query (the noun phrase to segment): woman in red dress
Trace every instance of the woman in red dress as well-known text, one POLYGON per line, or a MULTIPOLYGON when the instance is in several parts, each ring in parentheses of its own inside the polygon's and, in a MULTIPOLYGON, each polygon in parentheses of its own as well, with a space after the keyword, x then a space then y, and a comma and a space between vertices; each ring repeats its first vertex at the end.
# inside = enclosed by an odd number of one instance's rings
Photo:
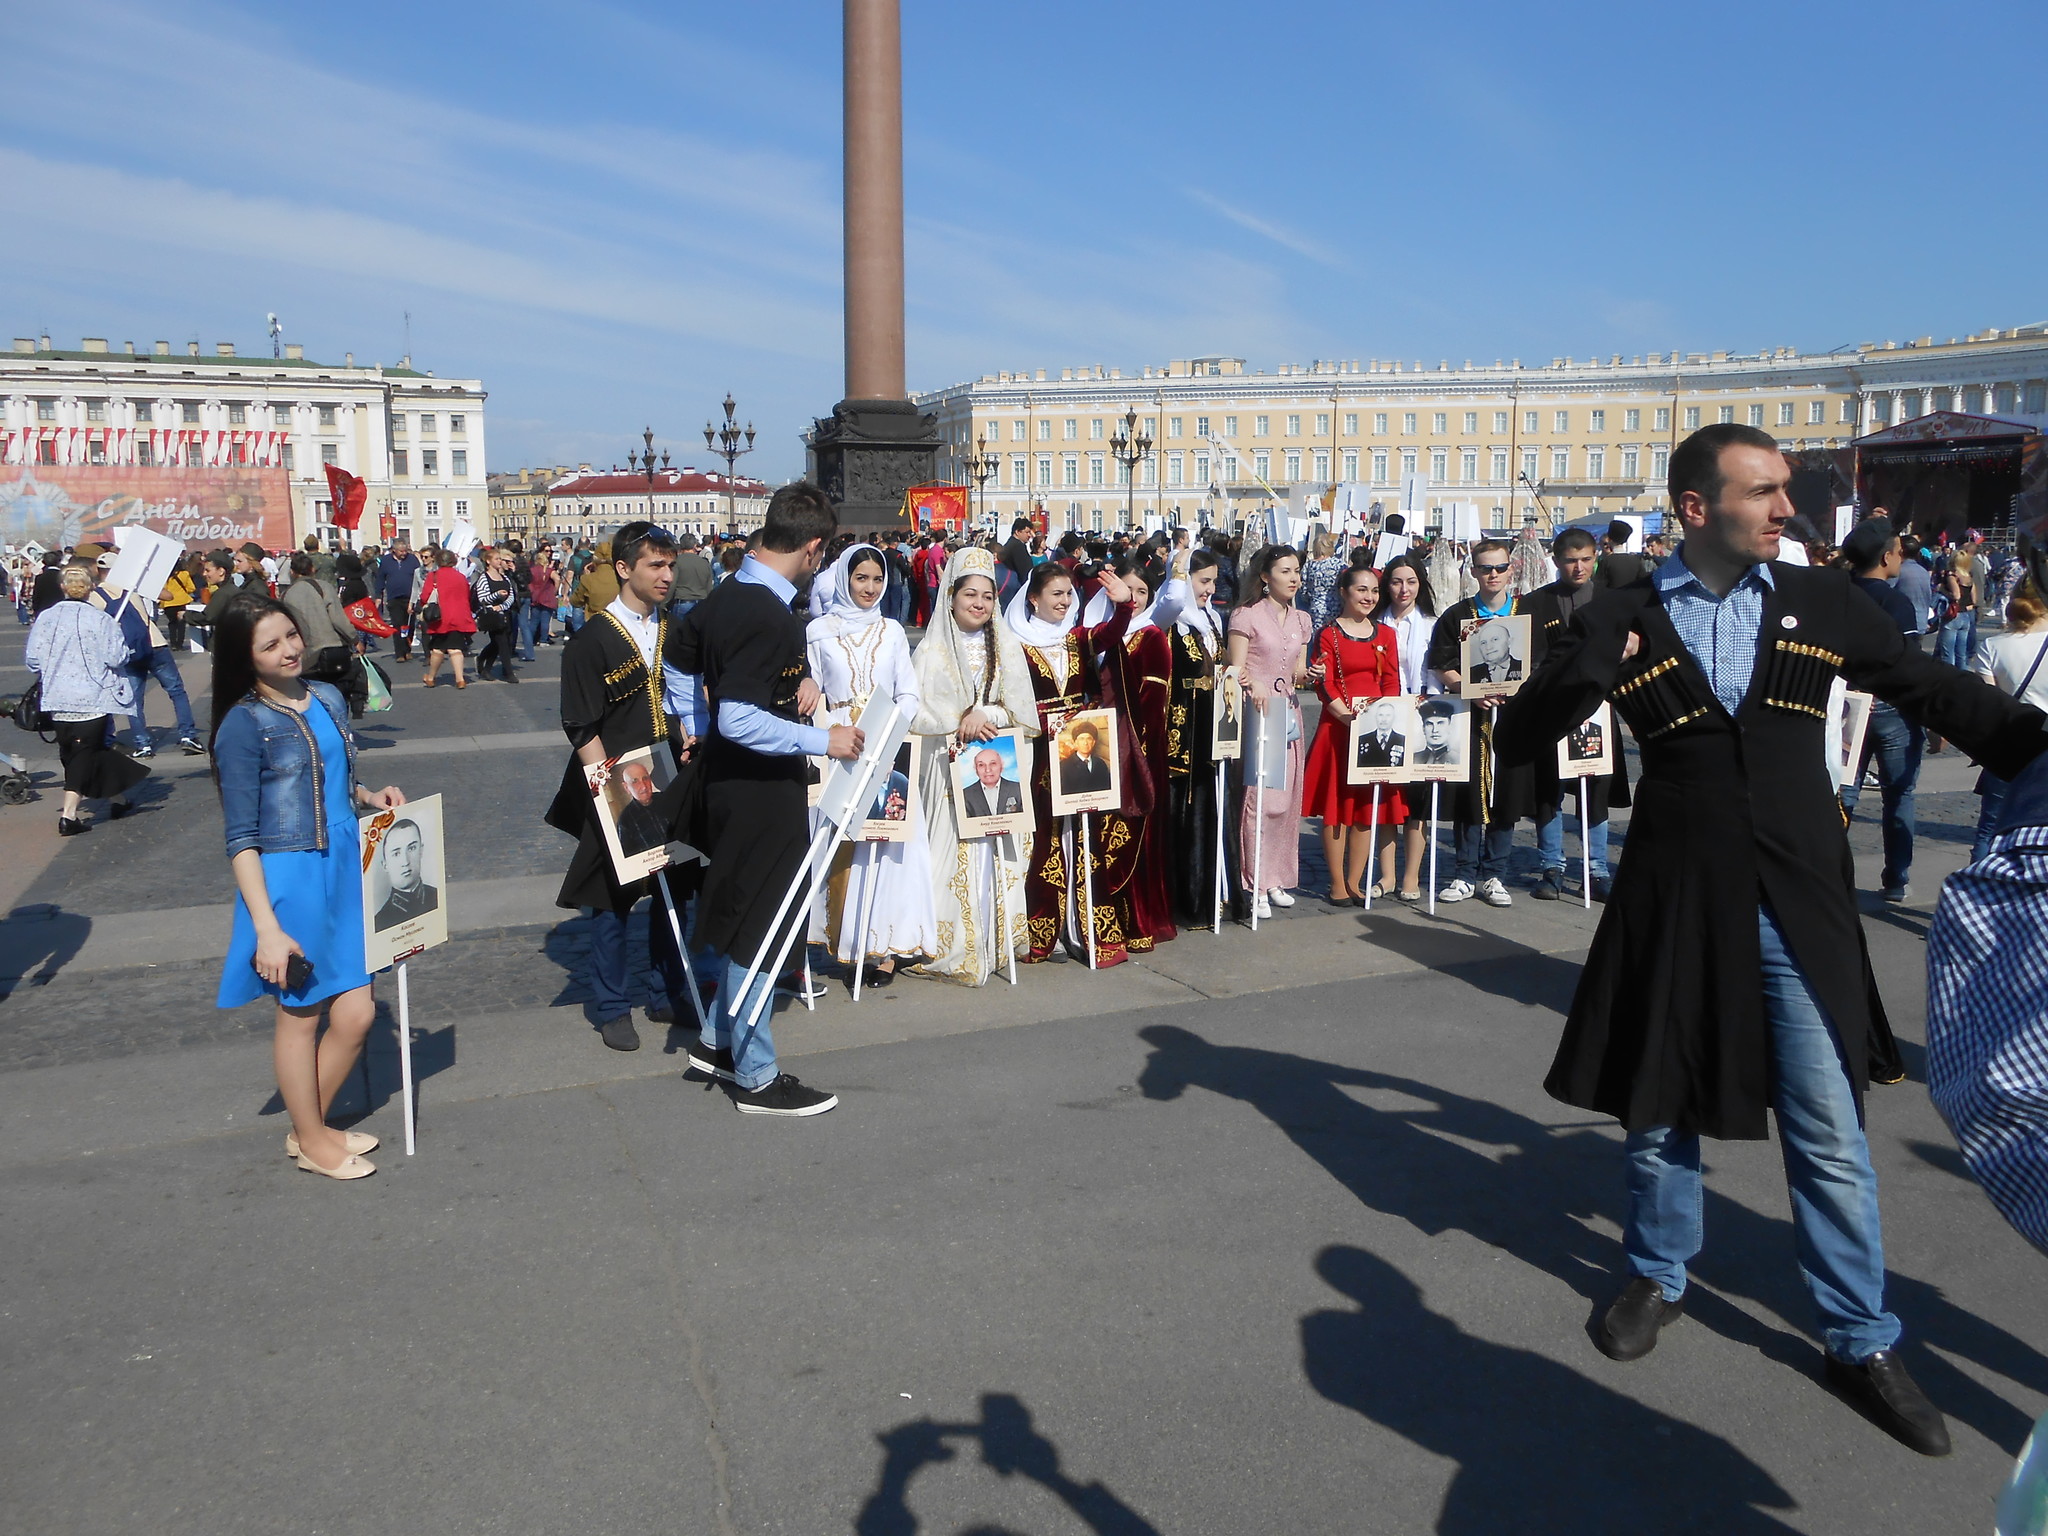
POLYGON ((1128 556, 1113 568, 1128 590, 1135 611, 1120 643, 1109 648, 1103 660, 1103 701, 1120 712, 1128 747, 1122 818, 1136 835, 1136 865, 1125 891, 1129 915, 1128 947, 1138 953, 1177 936, 1172 914, 1167 742, 1172 663, 1169 641, 1154 619, 1157 594, 1164 581, 1164 571, 1128 556))
MULTIPOLYGON (((1344 573, 1339 585, 1340 612, 1315 640, 1312 672, 1322 704, 1320 722, 1303 771, 1303 815, 1322 818, 1321 838, 1331 881, 1330 902, 1334 905, 1356 904, 1378 834, 1376 826, 1397 826, 1406 820, 1406 804, 1398 785, 1348 784, 1346 771, 1351 725, 1361 701, 1399 695, 1403 692, 1394 630, 1371 617, 1379 598, 1379 576, 1369 568, 1355 567, 1344 573), (1378 817, 1373 816, 1375 787, 1378 792, 1378 817)), ((1387 841, 1383 855, 1384 868, 1371 893, 1376 900, 1392 890, 1394 843, 1387 841)))

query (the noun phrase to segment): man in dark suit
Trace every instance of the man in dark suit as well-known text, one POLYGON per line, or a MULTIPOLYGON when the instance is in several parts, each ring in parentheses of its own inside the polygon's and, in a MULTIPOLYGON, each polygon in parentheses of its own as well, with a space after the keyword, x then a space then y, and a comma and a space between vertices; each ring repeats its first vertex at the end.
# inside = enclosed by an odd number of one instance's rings
POLYGON ((375 931, 381 932, 438 909, 438 889, 424 881, 424 839, 418 824, 408 818, 396 822, 385 836, 381 848, 385 871, 391 886, 391 895, 377 912, 373 924, 375 931))
POLYGON ((1072 795, 1108 791, 1113 788, 1111 772, 1107 763, 1097 755, 1098 738, 1092 726, 1084 724, 1075 729, 1070 736, 1072 753, 1064 757, 1060 765, 1060 787, 1063 795, 1072 795))
POLYGON ((1362 768, 1398 768, 1406 763, 1406 748, 1405 735, 1395 730, 1397 707, 1392 700, 1382 699, 1375 707, 1372 719, 1372 728, 1361 737, 1357 753, 1357 767, 1362 768))
POLYGON ((1569 733, 1568 756, 1576 762, 1588 762, 1596 760, 1602 755, 1604 748, 1604 730, 1597 722, 1589 720, 1569 733))
POLYGON ((967 787, 964 794, 968 817, 975 818, 997 815, 1021 814, 1024 809, 1019 781, 1003 777, 1004 762, 1000 752, 984 746, 976 753, 973 764, 977 782, 967 787))
POLYGON ((629 798, 617 813, 617 829, 621 852, 629 855, 647 852, 663 846, 670 840, 669 831, 651 806, 655 790, 651 769, 644 762, 632 762, 621 767, 620 778, 629 798))
POLYGON ((1498 683, 1523 680, 1523 660, 1513 654, 1513 632, 1505 622, 1491 621, 1481 626, 1473 638, 1474 661, 1468 681, 1472 683, 1498 683))
POLYGON ((1646 568, 1643 556, 1630 552, 1628 548, 1634 532, 1628 523, 1618 520, 1609 524, 1602 541, 1602 554, 1595 573, 1595 582, 1601 588, 1611 588, 1629 585, 1644 576, 1646 568))

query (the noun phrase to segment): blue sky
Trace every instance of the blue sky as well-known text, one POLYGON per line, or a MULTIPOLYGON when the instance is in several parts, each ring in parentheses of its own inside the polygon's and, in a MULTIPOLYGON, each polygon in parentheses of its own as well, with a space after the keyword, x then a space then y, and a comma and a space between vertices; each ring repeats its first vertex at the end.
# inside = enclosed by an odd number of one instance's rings
MULTIPOLYGON (((1459 360, 1791 345, 1809 349, 2048 320, 2045 202, 2025 171, 2041 132, 2045 6, 1268 4, 904 1, 910 386, 924 389, 1006 368, 1142 364, 1223 351, 1264 367, 1327 356, 1459 360)), ((702 463, 701 425, 729 387, 762 434, 750 468, 776 480, 801 469, 800 429, 840 397, 838 4, 809 0, 703 4, 359 3, 329 7, 74 0, 6 8, 9 65, 0 103, 6 334, 265 345, 266 310, 315 358, 397 361, 409 326, 415 366, 486 380, 493 466, 621 458, 642 427, 702 463)))

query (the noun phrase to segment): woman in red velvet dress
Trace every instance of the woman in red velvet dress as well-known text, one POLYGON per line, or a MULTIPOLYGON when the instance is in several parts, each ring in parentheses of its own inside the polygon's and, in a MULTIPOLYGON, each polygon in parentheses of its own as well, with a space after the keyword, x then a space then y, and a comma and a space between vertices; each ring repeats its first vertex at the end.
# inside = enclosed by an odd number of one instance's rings
MULTIPOLYGON (((1118 811, 1096 812, 1087 817, 1093 892, 1091 912, 1077 848, 1084 817, 1054 818, 1051 809, 1051 767, 1058 730, 1073 713, 1102 703, 1103 694, 1098 656, 1120 645, 1133 611, 1121 579, 1105 572, 1102 586, 1113 606, 1108 621, 1092 626, 1078 622, 1082 607, 1072 574, 1050 562, 1039 566, 1005 612, 1005 621, 1022 644, 1046 745, 1035 757, 1030 794, 1036 828, 1025 883, 1029 963, 1048 959, 1063 942, 1071 957, 1086 960, 1091 927, 1097 968, 1122 963, 1130 948, 1150 949, 1151 939, 1136 932, 1126 890, 1136 871, 1138 841, 1118 811)), ((1131 754, 1128 729, 1121 730, 1126 764, 1131 754)))
MULTIPOLYGON (((1370 568, 1351 568, 1339 582, 1340 611, 1315 640, 1311 669, 1322 704, 1320 721, 1303 770, 1303 815, 1322 818, 1321 838, 1331 880, 1330 902, 1335 905, 1356 904, 1378 834, 1373 810, 1375 786, 1347 783, 1346 766, 1351 725, 1360 701, 1403 693, 1395 631, 1371 617, 1379 598, 1379 579, 1370 568)), ((1380 784, 1377 826, 1399 826, 1408 816, 1400 787, 1380 784)), ((1387 841, 1382 857, 1385 865, 1372 893, 1375 900, 1391 892, 1394 884, 1393 841, 1387 841)))
POLYGON ((1167 743, 1172 664, 1169 640, 1153 620, 1157 596, 1165 572, 1126 556, 1114 569, 1128 590, 1135 611, 1119 644, 1110 647, 1103 660, 1104 702, 1119 710, 1127 744, 1123 819, 1136 833, 1137 863, 1124 893, 1128 908, 1127 946, 1140 953, 1177 935, 1172 915, 1167 743))

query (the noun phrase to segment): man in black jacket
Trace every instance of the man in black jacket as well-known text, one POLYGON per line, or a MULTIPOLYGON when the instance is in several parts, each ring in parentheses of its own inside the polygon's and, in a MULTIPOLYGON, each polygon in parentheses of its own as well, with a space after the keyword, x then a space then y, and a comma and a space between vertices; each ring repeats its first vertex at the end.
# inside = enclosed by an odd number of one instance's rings
POLYGON ((1004 582, 1004 599, 1029 581, 1034 563, 1029 544, 1033 526, 1029 518, 1020 516, 1014 520, 1009 539, 1002 546, 998 555, 998 563, 1015 577, 1015 584, 1004 582))
MULTIPOLYGON (((1841 795, 1844 811, 1852 815, 1860 799, 1863 774, 1875 760, 1880 787, 1884 862, 1881 878, 1882 898, 1898 904, 1911 900, 1910 876, 1916 833, 1915 794, 1924 745, 1922 730, 1888 703, 1876 701, 1870 710, 1861 757, 1841 795)), ((1869 518, 1858 524, 1844 541, 1841 551, 1856 585, 1893 619, 1912 646, 1918 647, 1920 624, 1913 603, 1892 584, 1904 564, 1902 545, 1887 518, 1869 518)))
MULTIPOLYGON (((1563 639, 1570 619, 1602 590, 1594 583, 1595 543, 1585 529, 1568 528, 1552 541, 1551 554, 1559 579, 1529 594, 1522 605, 1532 618, 1532 667, 1540 665, 1550 645, 1563 639)), ((1539 754, 1535 762, 1537 840, 1540 870, 1531 894, 1537 900, 1557 900, 1563 893, 1567 871, 1564 849, 1563 801, 1565 793, 1578 794, 1579 781, 1559 779, 1554 758, 1539 754)), ((1581 834, 1591 868, 1594 901, 1605 901, 1611 888, 1608 843, 1610 805, 1627 805, 1625 774, 1618 760, 1616 773, 1592 778, 1586 785, 1586 804, 1580 806, 1581 834)))
POLYGON ((1885 1265, 1860 1097, 1870 1081, 1899 1081, 1904 1072, 1872 975, 1854 897, 1853 866, 1825 748, 1829 692, 1838 675, 1952 737, 2006 778, 2048 748, 2047 716, 1907 646, 1897 624, 1838 572, 1777 563, 1782 531, 1792 516, 1789 467, 1767 432, 1732 424, 1703 428, 1670 459, 1669 498, 1688 534, 1680 551, 1645 581, 1595 596, 1504 711, 1495 736, 1503 760, 1531 761, 1609 698, 1641 745, 1643 775, 1627 844, 1545 1090, 1568 1104, 1617 1117, 1627 1133, 1626 1284, 1602 1317, 1596 1342, 1612 1359, 1639 1359, 1682 1309, 1688 1266, 1703 1244, 1700 1138, 1762 1139, 1776 1111, 1800 1265, 1823 1329, 1827 1380, 1889 1433, 1926 1455, 1948 1452, 1947 1427, 1897 1356, 1900 1321, 1884 1308, 1885 1265))

